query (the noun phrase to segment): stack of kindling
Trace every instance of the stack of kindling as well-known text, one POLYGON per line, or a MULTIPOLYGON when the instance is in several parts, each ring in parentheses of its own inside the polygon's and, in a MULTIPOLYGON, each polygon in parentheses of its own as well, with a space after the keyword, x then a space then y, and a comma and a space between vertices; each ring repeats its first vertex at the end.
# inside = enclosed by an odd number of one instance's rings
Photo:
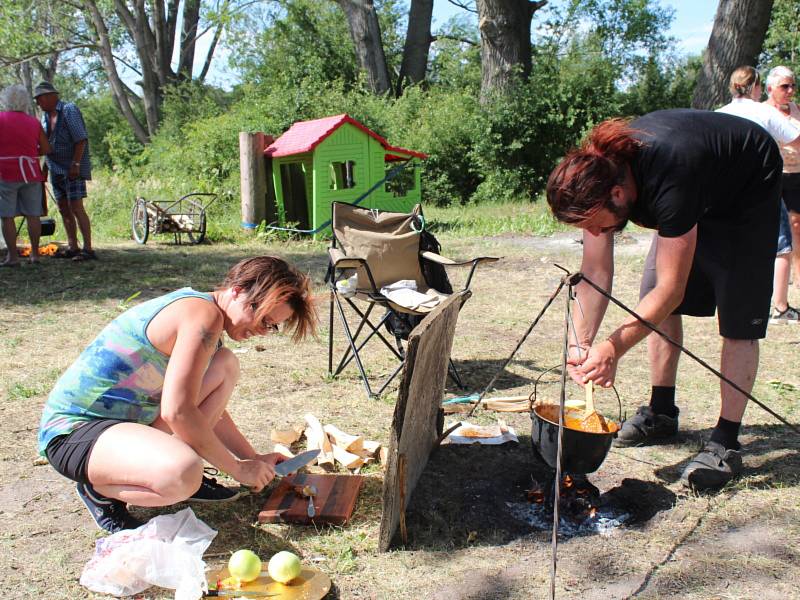
POLYGON ((362 436, 348 434, 333 425, 329 424, 323 426, 315 416, 309 413, 305 415, 305 425, 295 426, 289 429, 273 431, 271 435, 275 451, 289 458, 295 455, 289 447, 305 435, 308 450, 319 449, 320 453, 316 460, 318 465, 330 470, 336 469, 336 462, 347 469, 357 471, 363 466, 377 460, 385 465, 386 451, 378 441, 365 440, 362 436))

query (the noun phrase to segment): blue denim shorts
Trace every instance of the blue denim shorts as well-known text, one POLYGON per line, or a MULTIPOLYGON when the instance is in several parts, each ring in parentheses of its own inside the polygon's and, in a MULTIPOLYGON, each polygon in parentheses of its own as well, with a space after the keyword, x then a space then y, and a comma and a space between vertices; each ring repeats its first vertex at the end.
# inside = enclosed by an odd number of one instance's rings
POLYGON ((778 239, 777 255, 784 255, 792 252, 792 239, 787 208, 783 199, 780 204, 780 215, 778 239))

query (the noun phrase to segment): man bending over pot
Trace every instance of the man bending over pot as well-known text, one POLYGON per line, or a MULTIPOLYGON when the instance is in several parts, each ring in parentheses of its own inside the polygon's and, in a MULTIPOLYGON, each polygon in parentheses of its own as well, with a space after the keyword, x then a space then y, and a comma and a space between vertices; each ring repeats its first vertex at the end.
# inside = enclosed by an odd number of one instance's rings
MULTIPOLYGON (((713 316, 717 311, 722 347, 720 372, 749 394, 759 365, 759 339, 765 337, 769 314, 778 221, 782 162, 777 145, 765 130, 749 121, 725 114, 690 110, 672 110, 650 113, 633 121, 609 120, 594 128, 580 148, 572 150, 552 172, 547 183, 547 198, 555 218, 583 229, 582 273, 610 293, 613 279, 613 235, 630 221, 656 231, 644 268, 637 314, 683 345, 682 315, 713 316)), ((679 411, 675 403, 675 387, 680 350, 630 316, 606 340, 594 341, 609 301, 583 281, 575 290, 581 309, 574 311, 578 342, 570 347, 571 376, 577 381, 608 387, 613 383, 620 357, 647 336, 652 388, 650 403, 625 422, 617 440, 622 445, 644 445, 676 435, 679 411)), ((737 438, 748 398, 728 385, 721 382, 721 412, 705 448, 683 469, 682 482, 699 490, 723 486, 741 471, 742 461, 737 438)))

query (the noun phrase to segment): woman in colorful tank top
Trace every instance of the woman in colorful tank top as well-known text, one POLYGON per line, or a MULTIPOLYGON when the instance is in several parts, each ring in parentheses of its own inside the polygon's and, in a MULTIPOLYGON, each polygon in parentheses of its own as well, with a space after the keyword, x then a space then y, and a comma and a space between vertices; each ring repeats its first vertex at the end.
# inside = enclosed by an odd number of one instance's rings
POLYGON ((244 260, 235 265, 218 288, 207 294, 187 287, 143 303, 123 313, 107 325, 59 379, 45 404, 38 437, 39 451, 59 473, 77 482, 77 492, 100 528, 113 532, 141 525, 127 510, 126 504, 150 507, 170 505, 185 500, 212 502, 235 500, 239 493, 203 475, 204 460, 256 492, 272 481, 280 454, 258 454, 225 410, 239 376, 238 358, 220 343, 223 332, 236 341, 289 328, 298 341, 315 330, 316 313, 310 293, 308 277, 277 257, 264 256, 244 260))

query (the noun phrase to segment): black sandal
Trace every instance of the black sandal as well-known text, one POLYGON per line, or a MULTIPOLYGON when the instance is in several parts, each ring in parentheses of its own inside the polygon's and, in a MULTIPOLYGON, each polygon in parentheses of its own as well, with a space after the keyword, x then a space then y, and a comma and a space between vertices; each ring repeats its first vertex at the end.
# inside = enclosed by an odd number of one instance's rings
POLYGON ((71 259, 75 262, 80 262, 88 260, 97 260, 97 256, 94 250, 82 250, 78 253, 71 259))
POLYGON ((53 255, 55 259, 56 258, 67 259, 72 259, 80 254, 80 251, 67 248, 61 248, 53 255))

